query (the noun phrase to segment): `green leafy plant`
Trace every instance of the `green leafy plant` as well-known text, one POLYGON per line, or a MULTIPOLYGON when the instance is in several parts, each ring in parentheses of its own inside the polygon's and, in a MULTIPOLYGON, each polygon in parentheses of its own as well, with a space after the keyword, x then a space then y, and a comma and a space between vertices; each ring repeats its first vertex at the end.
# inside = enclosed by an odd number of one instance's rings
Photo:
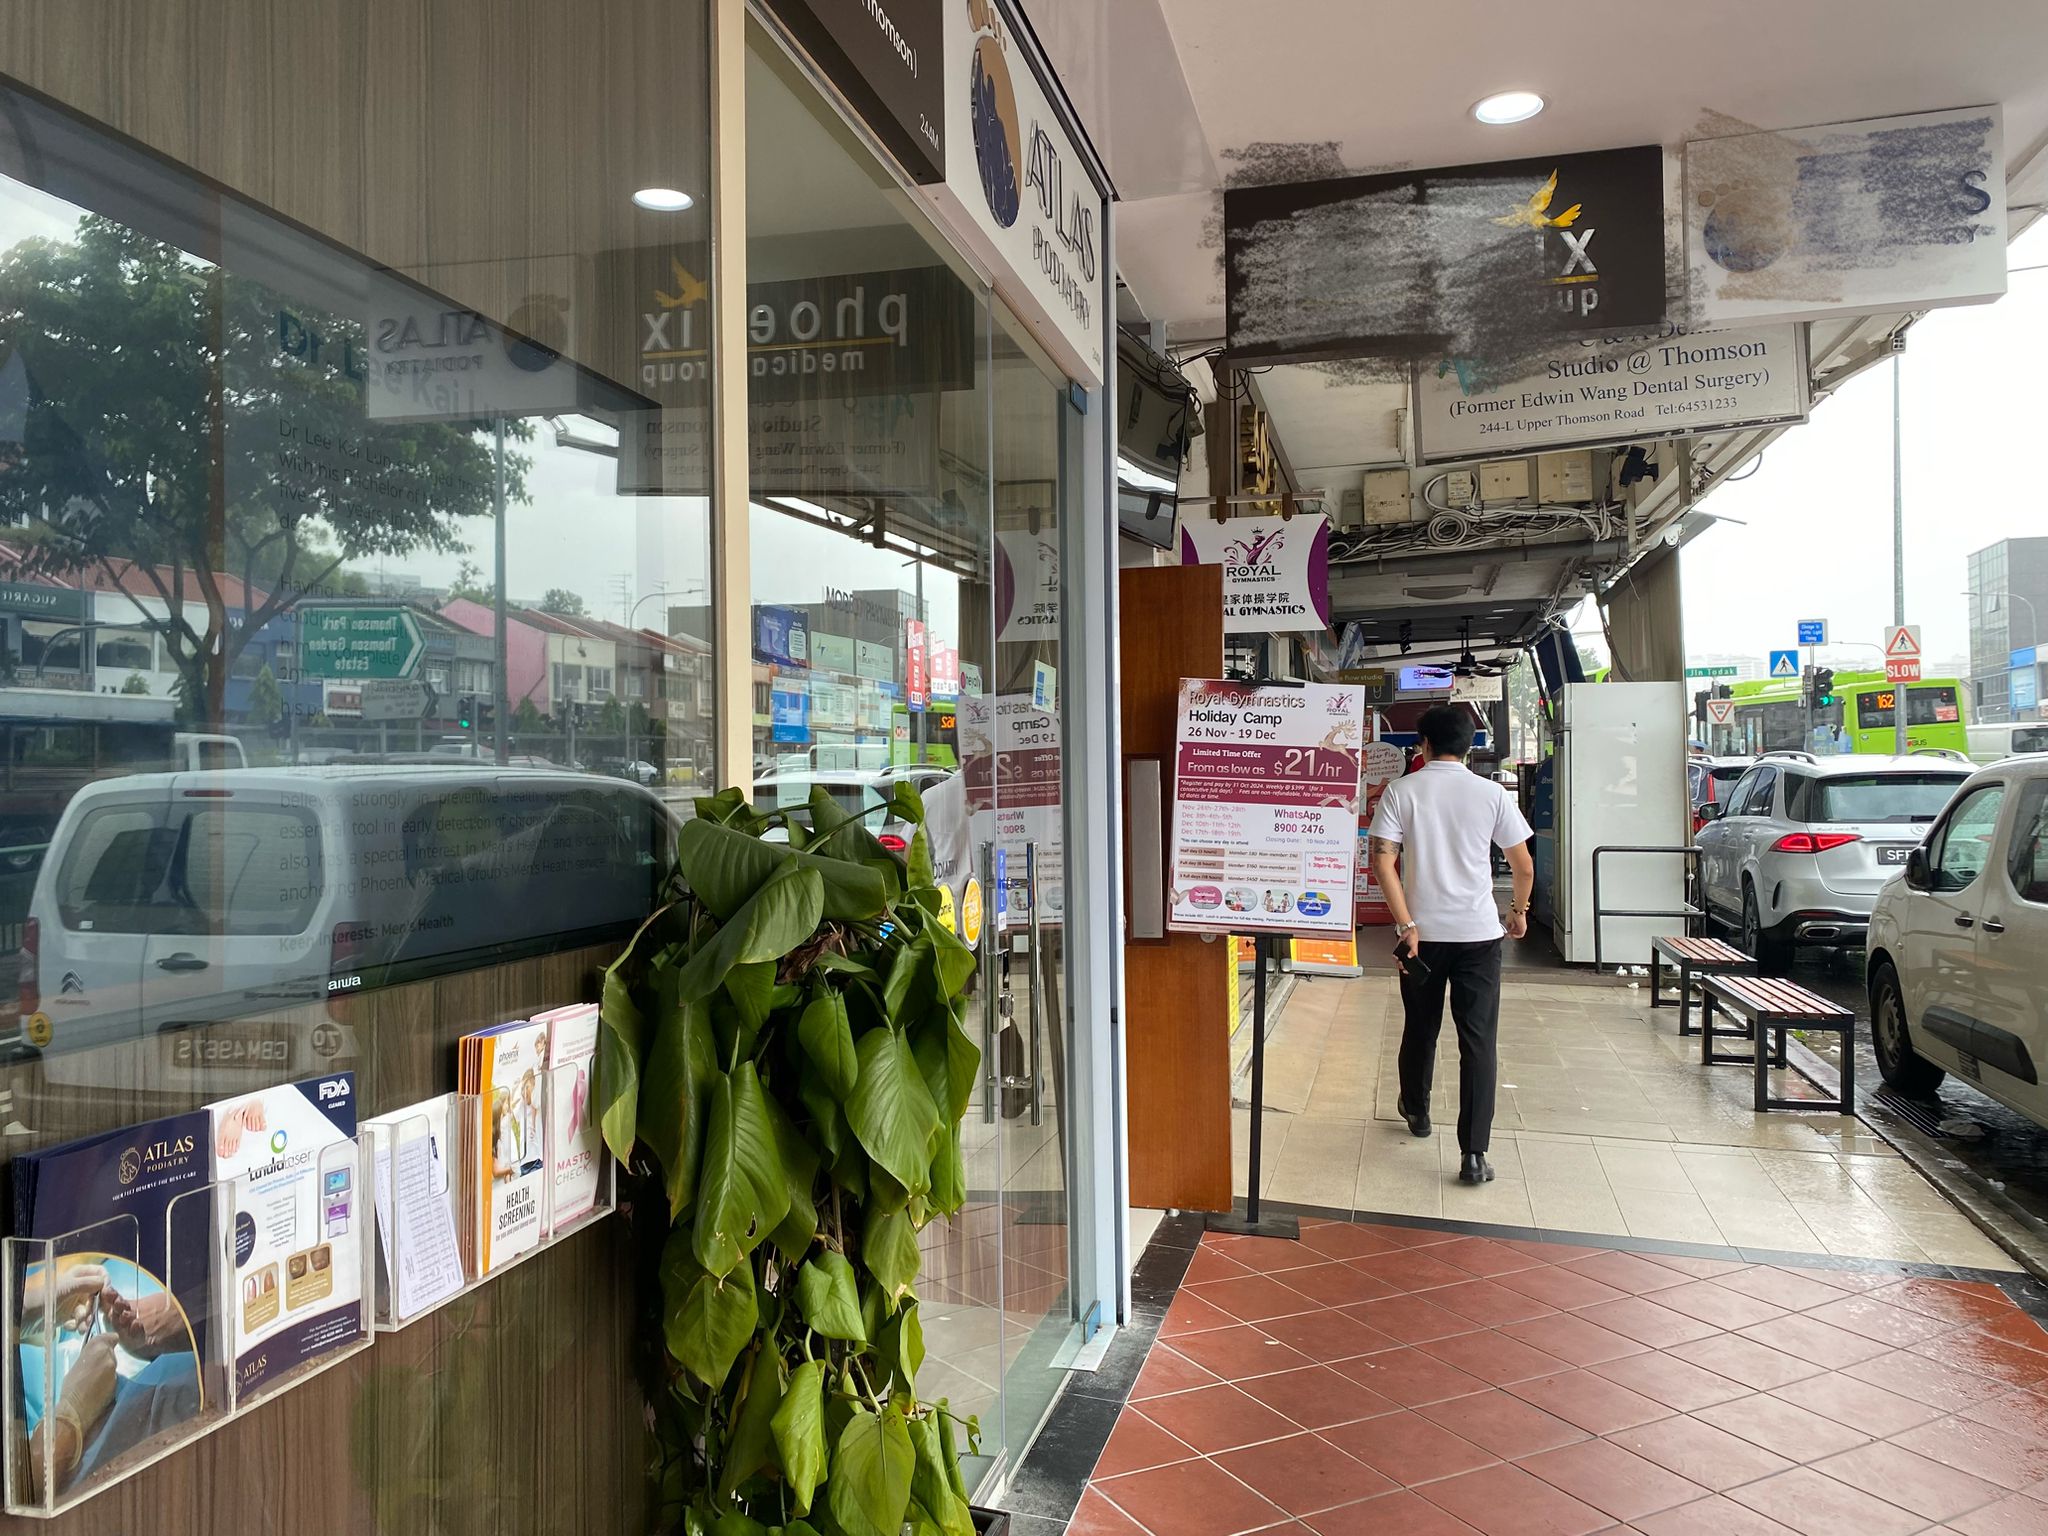
POLYGON ((916 788, 896 788, 892 813, 920 827, 902 859, 821 791, 800 811, 758 814, 737 789, 703 800, 677 837, 678 888, 605 975, 595 1106, 608 1146, 633 1176, 630 1213, 654 1298, 645 1373, 657 1452, 654 1477, 664 1525, 700 1536, 900 1536, 973 1536, 958 1449, 979 1427, 919 1398, 918 1231, 965 1201, 959 1126, 980 1072, 980 1052, 963 1025, 975 954, 942 924, 916 788))

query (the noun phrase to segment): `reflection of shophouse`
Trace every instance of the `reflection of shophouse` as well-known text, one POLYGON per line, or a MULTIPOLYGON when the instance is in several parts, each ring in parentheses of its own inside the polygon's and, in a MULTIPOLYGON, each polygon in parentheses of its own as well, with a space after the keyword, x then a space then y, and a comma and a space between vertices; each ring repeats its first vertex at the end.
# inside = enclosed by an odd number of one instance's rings
POLYGON ((89 686, 89 652, 83 644, 86 594, 74 588, 44 582, 8 580, 0 583, 0 648, 4 648, 4 669, 20 683, 53 688, 84 688, 89 686))

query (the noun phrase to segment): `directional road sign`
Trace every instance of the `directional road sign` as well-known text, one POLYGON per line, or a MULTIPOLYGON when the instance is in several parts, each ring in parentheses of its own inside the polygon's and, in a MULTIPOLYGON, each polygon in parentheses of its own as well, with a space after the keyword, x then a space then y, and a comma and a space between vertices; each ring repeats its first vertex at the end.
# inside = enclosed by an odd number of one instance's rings
POLYGON ((1730 678, 1738 675, 1738 668, 1733 665, 1713 665, 1709 666, 1690 666, 1684 669, 1685 678, 1730 678))
POLYGON ((413 674, 424 651, 424 639, 415 614, 403 607, 309 607, 300 611, 300 644, 302 672, 309 677, 356 680, 408 678, 413 674))
POLYGON ((361 688, 361 718, 366 722, 412 721, 422 719, 431 713, 436 700, 435 690, 423 680, 401 679, 366 679, 361 688))
POLYGON ((1714 698, 1706 701, 1706 712, 1709 723, 1716 726, 1728 726, 1734 722, 1735 712, 1735 700, 1731 699, 1714 698))
POLYGON ((1797 679, 1802 675, 1797 650, 1774 650, 1769 653, 1769 676, 1775 679, 1797 679))
POLYGON ((1797 627, 1799 646, 1819 646, 1827 644, 1827 627, 1826 620, 1800 620, 1797 627))

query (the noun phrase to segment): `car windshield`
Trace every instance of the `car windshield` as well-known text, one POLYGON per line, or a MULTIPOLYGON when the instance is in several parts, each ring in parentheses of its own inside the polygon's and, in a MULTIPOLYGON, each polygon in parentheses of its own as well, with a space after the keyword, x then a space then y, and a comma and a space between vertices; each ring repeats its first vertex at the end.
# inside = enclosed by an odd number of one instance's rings
POLYGON ((2013 731, 2009 750, 2013 755, 2048 752, 2048 724, 2013 731))
POLYGON ((1803 779, 1794 787, 1789 808, 1791 819, 1805 823, 1925 823, 1933 821, 1967 776, 1929 772, 1848 774, 1803 779))

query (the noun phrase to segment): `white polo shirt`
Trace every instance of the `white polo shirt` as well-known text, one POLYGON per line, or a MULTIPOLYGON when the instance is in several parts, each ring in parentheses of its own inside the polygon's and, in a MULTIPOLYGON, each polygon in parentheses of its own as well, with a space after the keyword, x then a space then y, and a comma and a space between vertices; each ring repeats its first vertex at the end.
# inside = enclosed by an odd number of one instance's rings
POLYGON ((1490 849, 1514 847, 1534 835, 1511 794, 1503 786, 1473 773, 1462 761, 1438 759, 1394 781, 1382 795, 1369 829, 1371 837, 1402 845, 1401 880, 1410 913, 1424 941, 1485 942, 1501 938, 1504 932, 1494 891, 1490 849))

